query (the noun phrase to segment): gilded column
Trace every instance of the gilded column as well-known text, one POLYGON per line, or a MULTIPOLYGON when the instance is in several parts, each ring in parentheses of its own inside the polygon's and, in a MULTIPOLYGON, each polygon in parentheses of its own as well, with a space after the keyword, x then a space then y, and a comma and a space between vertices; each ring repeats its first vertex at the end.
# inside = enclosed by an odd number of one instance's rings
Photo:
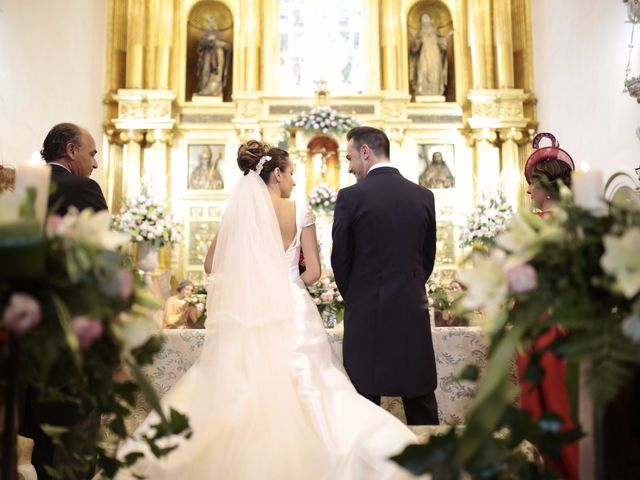
POLYGON ((171 132, 166 130, 156 129, 147 132, 145 136, 146 143, 149 147, 145 150, 142 169, 143 173, 143 183, 148 186, 148 192, 153 198, 171 201, 167 194, 169 191, 169 179, 167 173, 169 170, 168 153, 168 149, 171 139, 171 132))
POLYGON ((468 2, 468 18, 469 44, 471 52, 472 84, 472 89, 481 89, 487 87, 487 63, 485 47, 485 35, 483 13, 482 4, 478 1, 468 2))
POLYGON ((158 45, 159 33, 160 0, 146 0, 145 31, 144 66, 144 84, 146 89, 153 89, 156 85, 156 50, 158 45))
POLYGON ((482 26, 484 33, 484 45, 483 43, 486 65, 486 88, 495 88, 494 61, 493 34, 493 24, 491 12, 491 0, 475 0, 471 3, 479 2, 480 6, 480 14, 482 22, 482 26))
POLYGON ((105 194, 106 192, 106 199, 109 209, 113 213, 118 212, 122 206, 123 195, 122 192, 122 147, 118 134, 111 130, 106 133, 109 145, 109 149, 107 154, 106 163, 107 176, 105 194))
POLYGON ((493 30, 496 47, 496 54, 497 88, 514 88, 513 50, 512 27, 512 21, 510 0, 493 0, 493 30))
POLYGON ((247 14, 246 48, 245 61, 245 70, 246 74, 245 87, 246 91, 254 92, 260 89, 260 56, 261 34, 261 10, 259 0, 247 0, 245 13, 247 14))
POLYGON ((395 0, 382 0, 381 17, 382 22, 381 27, 382 34, 380 40, 381 50, 383 62, 382 63, 382 90, 398 90, 398 57, 397 32, 399 32, 398 9, 395 0))
POLYGON ((473 131, 472 139, 475 144, 474 159, 475 193, 477 198, 479 193, 494 192, 500 175, 500 150, 497 146, 498 138, 495 130, 490 128, 484 128, 473 131))
POLYGON ((123 144, 122 153, 122 195, 126 198, 134 197, 140 194, 141 180, 141 156, 142 152, 141 143, 144 137, 142 132, 134 130, 120 132, 120 140, 123 144))
POLYGON ((517 206, 522 206, 524 201, 525 185, 522 162, 520 160, 520 145, 528 138, 525 132, 519 128, 507 128, 499 130, 499 137, 501 141, 501 177, 505 194, 510 205, 517 206))
POLYGON ((145 7, 144 0, 129 0, 127 13, 128 17, 127 32, 126 82, 126 88, 143 88, 145 27, 144 23, 145 19, 145 7))
POLYGON ((170 66, 173 38, 173 0, 160 0, 160 7, 158 15, 159 28, 158 29, 158 42, 155 57, 155 88, 162 90, 169 90, 170 82, 170 66))

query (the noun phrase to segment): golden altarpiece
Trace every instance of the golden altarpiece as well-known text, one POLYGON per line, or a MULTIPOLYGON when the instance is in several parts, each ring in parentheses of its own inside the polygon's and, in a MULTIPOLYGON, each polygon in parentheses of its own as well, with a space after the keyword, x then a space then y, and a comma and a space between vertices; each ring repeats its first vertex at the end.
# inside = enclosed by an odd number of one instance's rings
MULTIPOLYGON (((522 168, 536 124, 532 65, 531 0, 158 0, 109 0, 109 13, 105 131, 106 191, 111 211, 118 211, 125 198, 135 196, 143 188, 162 201, 183 224, 184 241, 161 259, 178 276, 202 280, 202 262, 209 242, 218 225, 226 198, 240 173, 234 162, 239 143, 254 137, 276 145, 283 142, 283 121, 320 104, 386 131, 392 141, 391 160, 407 178, 431 186, 436 196, 438 224, 438 268, 444 277, 455 269, 460 256, 457 246, 457 225, 473 209, 478 193, 495 189, 500 180, 512 205, 523 202, 522 168), (446 178, 428 172, 437 161, 446 164, 446 178), (437 58, 438 77, 419 76, 437 58), (431 60, 426 55, 429 38, 433 39, 431 60)), ((315 134, 301 129, 289 132, 287 148, 296 162, 297 194, 302 199, 317 182, 328 182, 337 188, 353 183, 343 161, 346 145, 345 134, 315 134), (321 175, 313 170, 318 162, 324 165, 321 175)))

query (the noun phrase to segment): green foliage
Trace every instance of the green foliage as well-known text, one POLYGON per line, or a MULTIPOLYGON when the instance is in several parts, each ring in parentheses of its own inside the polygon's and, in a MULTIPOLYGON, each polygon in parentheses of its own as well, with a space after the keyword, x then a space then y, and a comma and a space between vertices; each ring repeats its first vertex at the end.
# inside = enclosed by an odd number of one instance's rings
MULTIPOLYGON (((132 414, 137 393, 141 392, 160 415, 156 436, 149 441, 154 445, 162 438, 174 435, 188 436, 190 432, 187 418, 175 412, 167 416, 161 411, 157 396, 141 372, 141 367, 151 363, 162 344, 162 337, 153 335, 150 326, 149 308, 158 305, 142 292, 143 282, 132 269, 130 259, 117 248, 119 240, 108 228, 110 221, 108 213, 92 214, 87 213, 71 213, 63 218, 53 217, 45 235, 34 231, 30 243, 42 252, 43 270, 35 263, 24 263, 20 271, 0 276, 0 312, 5 312, 0 329, 10 331, 18 340, 20 359, 19 379, 23 387, 28 385, 37 389, 40 401, 75 403, 81 416, 94 412, 108 419, 105 428, 111 431, 117 442, 129 437, 123 419, 132 414), (26 330, 18 330, 15 323, 8 322, 6 313, 17 297, 30 299, 39 309, 38 320, 26 330), (98 334, 88 340, 81 329, 83 322, 93 327, 98 334), (126 371, 135 373, 132 378, 126 371)), ((122 461, 114 458, 114 445, 100 445, 101 434, 89 439, 61 425, 44 425, 44 429, 75 463, 74 469, 64 467, 47 469, 52 478, 74 479, 89 463, 96 462, 107 476, 113 477, 119 468, 133 463, 137 456, 132 454, 122 461)), ((0 244, 0 258, 9 258, 16 246, 3 240, 0 244)))
MULTIPOLYGON (((635 272, 636 258, 625 257, 624 243, 640 233, 640 212, 612 205, 608 215, 597 217, 567 202, 551 218, 542 220, 528 215, 515 219, 503 234, 496 239, 496 246, 488 260, 471 275, 462 276, 475 282, 465 284, 467 290, 459 302, 464 305, 466 296, 472 296, 474 306, 481 300, 491 318, 489 328, 491 342, 486 374, 479 380, 477 394, 463 431, 452 429, 442 437, 431 438, 426 445, 411 446, 393 459, 415 473, 432 473, 436 479, 459 479, 464 472, 475 478, 492 479, 520 478, 537 479, 555 478, 555 474, 521 455, 516 448, 524 440, 531 442, 543 454, 553 458, 558 456, 562 447, 578 440, 583 434, 580 427, 563 431, 563 420, 551 411, 534 422, 527 413, 512 405, 515 393, 510 386, 510 365, 518 349, 528 349, 540 336, 552 331, 555 339, 529 355, 529 365, 523 376, 535 386, 542 381, 546 373, 539 360, 547 352, 565 358, 568 363, 567 383, 571 400, 577 398, 576 365, 582 361, 591 366, 587 385, 599 415, 630 378, 632 366, 640 363, 640 349, 634 336, 628 333, 640 319, 640 293, 622 282, 635 272), (523 282, 516 276, 534 269, 534 281, 523 282), (483 277, 492 279, 492 290, 480 284, 483 277), (609 237, 609 244, 622 245, 617 252, 606 246, 609 237), (507 291, 506 296, 496 301, 495 294, 507 291), (632 324, 626 330, 622 327, 625 322, 632 324)), ((460 377, 471 381, 477 377, 477 369, 467 367, 460 377)))

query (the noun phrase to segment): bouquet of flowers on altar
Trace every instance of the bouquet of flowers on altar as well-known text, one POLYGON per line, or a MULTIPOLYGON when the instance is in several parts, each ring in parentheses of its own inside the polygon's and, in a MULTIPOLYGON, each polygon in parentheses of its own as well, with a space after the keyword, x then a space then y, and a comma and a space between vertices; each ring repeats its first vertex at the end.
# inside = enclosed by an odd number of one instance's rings
POLYGON ((427 298, 428 306, 434 310, 434 321, 437 326, 460 326, 460 319, 465 326, 469 323, 458 317, 455 312, 455 303, 463 293, 461 285, 456 281, 438 283, 430 278, 427 283, 427 298))
MULTIPOLYGON (((128 436, 124 420, 135 408, 135 396, 141 391, 159 415, 156 433, 146 438, 151 450, 161 455, 167 452, 157 441, 172 435, 188 436, 190 431, 186 417, 175 411, 161 412, 158 397, 140 369, 161 349, 162 339, 152 318, 152 309, 159 305, 142 289, 142 281, 133 271, 130 260, 119 248, 129 239, 126 235, 111 230, 111 217, 107 211, 93 213, 89 209, 79 212, 73 208, 64 216, 50 215, 43 230, 39 221, 21 215, 17 199, 0 193, 0 287, 0 358, 7 350, 16 352, 0 360, 5 365, 17 354, 21 362, 2 370, 0 384, 17 386, 17 382, 37 388, 41 400, 77 403, 79 398, 86 399, 108 422, 106 426, 118 443, 128 436)), ((136 461, 132 456, 118 461, 114 456, 114 445, 103 445, 100 435, 92 438, 62 427, 42 425, 45 433, 59 441, 70 457, 81 463, 96 455, 99 468, 111 478, 120 467, 136 461), (77 455, 78 444, 88 445, 80 460, 77 455)), ((76 478, 67 465, 54 468, 60 478, 76 478)), ((13 408, 18 399, 9 399, 4 408, 13 408)), ((5 431, 7 442, 12 432, 5 431)))
POLYGON ((335 208, 336 198, 337 200, 337 191, 327 184, 324 183, 319 185, 312 190, 308 200, 311 207, 314 211, 319 212, 332 213, 335 208))
POLYGON ((504 231, 512 215, 512 208, 507 202, 504 194, 500 189, 492 196, 485 196, 482 201, 478 204, 475 211, 467 217, 466 224, 462 228, 460 244, 461 248, 471 247, 475 250, 482 250, 486 251, 492 246, 497 235, 504 231))
POLYGON ((337 288, 333 275, 328 276, 324 277, 312 285, 307 287, 309 292, 311 295, 321 314, 327 309, 332 309, 340 313, 344 308, 344 300, 337 288))
POLYGON ((356 118, 338 113, 337 111, 329 107, 315 107, 308 113, 303 112, 295 117, 285 120, 283 127, 288 130, 300 128, 308 132, 332 133, 341 134, 360 124, 356 118))
POLYGON ((177 243, 181 238, 179 227, 171 215, 166 213, 164 205, 144 194, 132 200, 125 202, 125 205, 113 219, 113 229, 128 234, 131 242, 142 242, 149 241, 155 247, 162 247, 170 243, 177 243))
POLYGON ((207 292, 205 285, 199 285, 195 287, 193 292, 190 297, 186 298, 187 303, 191 306, 195 308, 198 314, 195 324, 192 328, 204 328, 204 323, 206 319, 206 314, 207 292))

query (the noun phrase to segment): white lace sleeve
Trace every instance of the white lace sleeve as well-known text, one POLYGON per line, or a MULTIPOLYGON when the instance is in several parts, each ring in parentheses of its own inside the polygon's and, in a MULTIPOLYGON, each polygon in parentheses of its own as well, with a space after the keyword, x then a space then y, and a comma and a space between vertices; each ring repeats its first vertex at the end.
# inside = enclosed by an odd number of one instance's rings
POLYGON ((304 203, 304 212, 302 218, 302 227, 304 228, 309 226, 315 224, 316 220, 316 216, 313 212, 313 211, 311 207, 308 203, 304 203))

